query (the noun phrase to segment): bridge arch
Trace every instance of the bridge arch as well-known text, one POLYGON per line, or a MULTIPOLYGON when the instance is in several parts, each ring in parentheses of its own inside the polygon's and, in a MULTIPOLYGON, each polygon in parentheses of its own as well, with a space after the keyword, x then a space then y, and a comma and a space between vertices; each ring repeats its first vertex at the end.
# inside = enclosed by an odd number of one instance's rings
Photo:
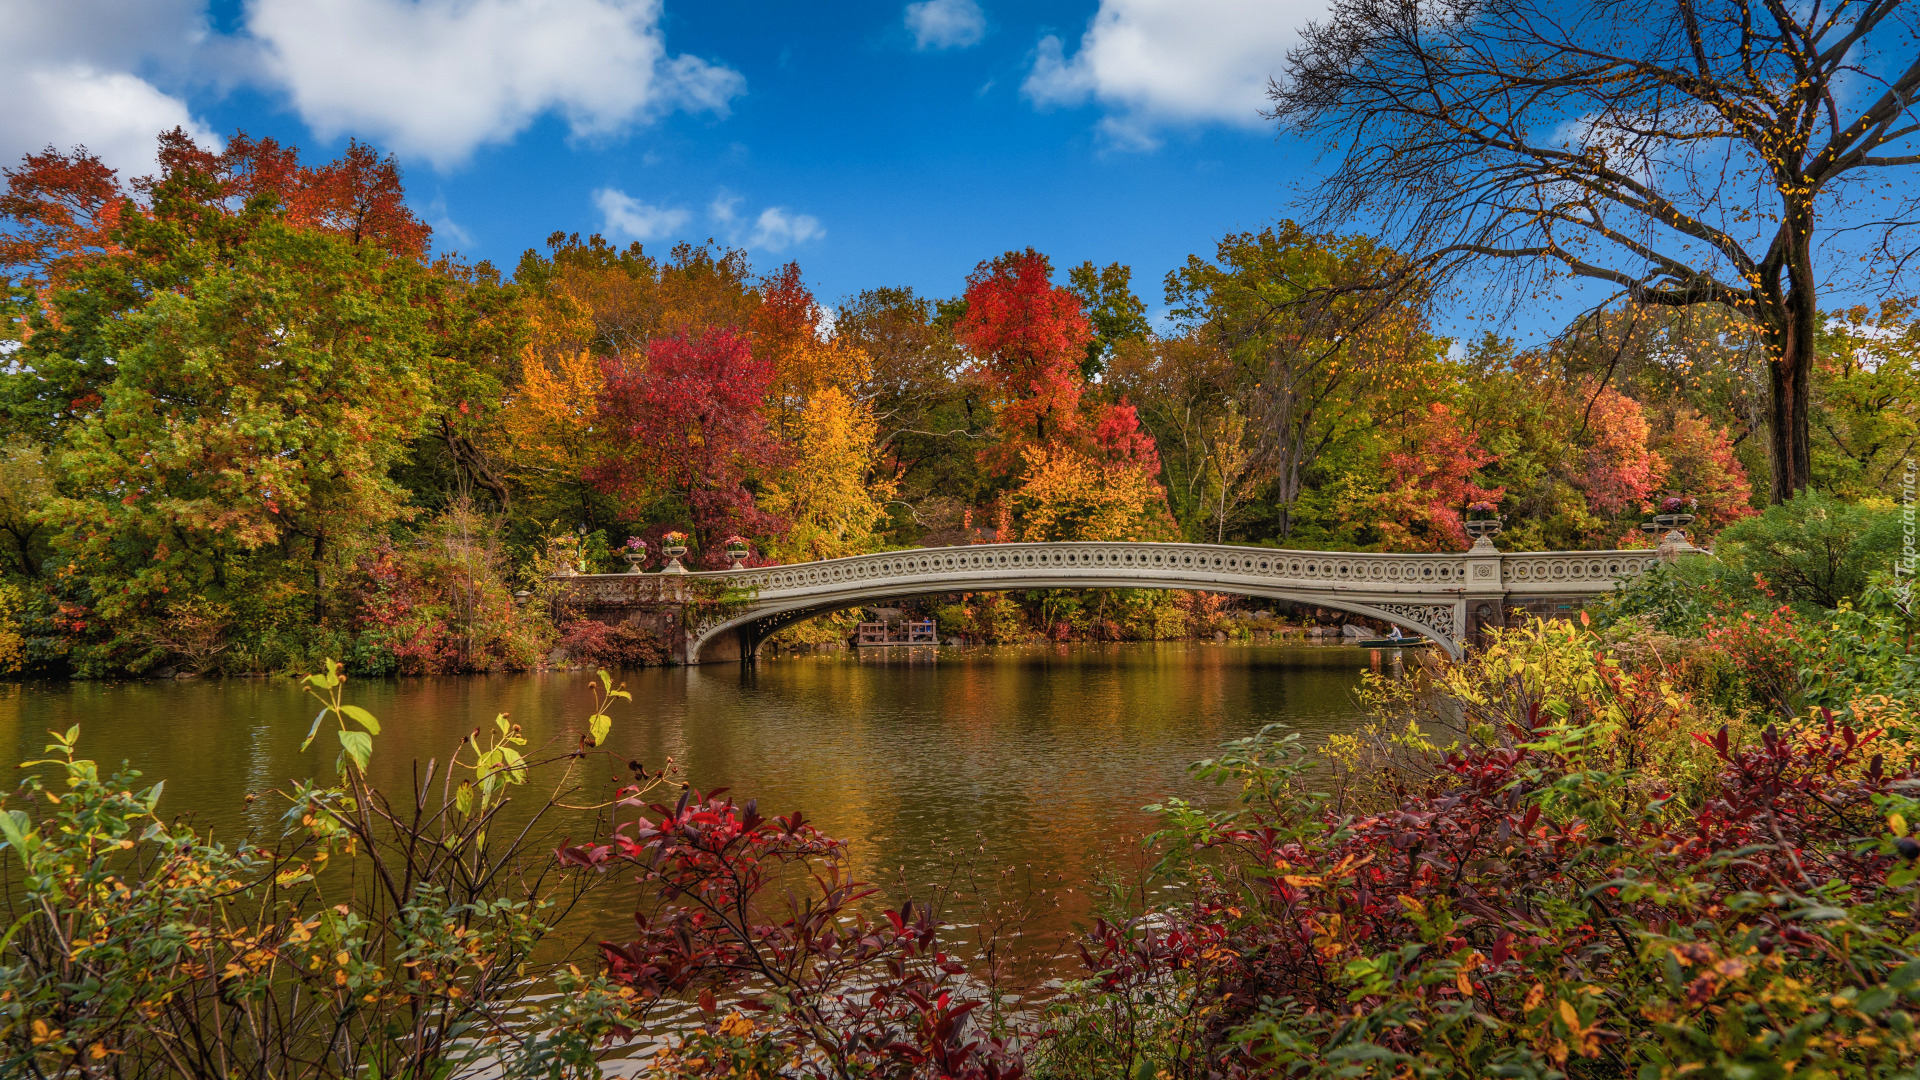
MULTIPOLYGON (((689 637, 687 663, 699 663, 722 659, 753 659, 764 642, 779 631, 806 621, 838 612, 898 600, 963 591, 1021 591, 1046 588, 1096 589, 1108 588, 1196 590, 1192 583, 1160 584, 1136 581, 1107 585, 1077 581, 1069 585, 1034 585, 972 586, 964 590, 916 589, 909 591, 871 593, 852 599, 799 604, 780 610, 761 609, 702 627, 689 637)), ((1456 659, 1460 656, 1460 643, 1404 611, 1363 603, 1344 596, 1309 595, 1279 590, 1230 587, 1208 587, 1204 591, 1324 607, 1391 623, 1411 632, 1417 638, 1431 639, 1456 659)))

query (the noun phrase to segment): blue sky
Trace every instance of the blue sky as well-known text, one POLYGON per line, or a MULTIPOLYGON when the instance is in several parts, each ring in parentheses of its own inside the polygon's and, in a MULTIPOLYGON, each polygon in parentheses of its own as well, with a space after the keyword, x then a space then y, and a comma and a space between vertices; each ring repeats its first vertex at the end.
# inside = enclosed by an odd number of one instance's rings
POLYGON ((954 294, 973 265, 1006 249, 1035 245, 1062 267, 1088 259, 1133 265, 1137 291, 1157 308, 1163 274, 1228 231, 1257 228, 1289 213, 1289 189, 1313 160, 1258 119, 1259 89, 1318 0, 1079 0, 1017 4, 983 0, 814 4, 623 0, 0 0, 0 88, 15 104, 0 121, 0 155, 83 142, 132 175, 147 169, 152 132, 179 123, 214 139, 238 129, 291 142, 321 158, 355 136, 400 156, 415 207, 437 226, 439 243, 506 268, 555 229, 642 240, 650 250, 708 237, 747 248, 762 267, 797 258, 821 299, 831 302, 868 286, 908 285, 936 297, 954 294))

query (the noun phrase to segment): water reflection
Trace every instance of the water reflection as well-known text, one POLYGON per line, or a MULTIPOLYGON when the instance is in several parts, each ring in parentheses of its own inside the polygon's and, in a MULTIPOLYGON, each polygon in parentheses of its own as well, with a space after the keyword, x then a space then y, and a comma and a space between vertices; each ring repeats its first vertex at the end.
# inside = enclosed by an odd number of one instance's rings
MULTIPOLYGON (((1188 790, 1183 767, 1223 742, 1278 720, 1313 736, 1349 729, 1359 714, 1351 694, 1369 660, 1363 649, 1175 644, 882 650, 767 660, 750 669, 732 665, 627 672, 633 707, 616 709, 610 749, 653 767, 672 757, 701 789, 724 786, 774 812, 803 809, 824 831, 851 839, 857 872, 887 886, 920 889, 950 880, 956 851, 973 859, 990 892, 1025 886, 999 884, 998 870, 1026 866, 1063 889, 1036 928, 1052 939, 1085 914, 1085 888, 1106 866, 1138 859, 1134 842, 1153 823, 1138 807, 1188 790)), ((291 679, 12 686, 0 691, 0 749, 17 761, 40 757, 46 729, 82 725, 82 750, 104 764, 126 760, 151 778, 167 779, 163 813, 186 814, 223 836, 275 827, 284 803, 266 795, 296 777, 329 776, 336 747, 324 741, 303 756, 298 749, 316 710, 291 679)), ((538 747, 547 738, 568 738, 591 708, 590 675, 553 674, 353 682, 350 697, 383 720, 372 770, 376 783, 400 791, 415 759, 445 759, 466 733, 507 711, 538 747)), ((631 925, 616 905, 584 916, 592 929, 616 935, 631 925)))

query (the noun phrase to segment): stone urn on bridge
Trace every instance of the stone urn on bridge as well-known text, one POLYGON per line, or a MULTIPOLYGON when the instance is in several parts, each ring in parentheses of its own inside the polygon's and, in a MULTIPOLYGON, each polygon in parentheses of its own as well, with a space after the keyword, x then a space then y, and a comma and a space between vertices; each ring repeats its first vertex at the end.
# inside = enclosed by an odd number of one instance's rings
POLYGON ((663 553, 668 557, 668 563, 660 569, 662 574, 683 574, 688 573, 679 560, 688 552, 688 537, 686 533, 677 531, 665 533, 661 540, 663 553))
POLYGON ((1496 550, 1491 539, 1503 530, 1503 521, 1494 502, 1478 501, 1468 505, 1462 526, 1474 542, 1472 550, 1476 552, 1488 552, 1496 550))
POLYGON ((1652 520, 1642 524, 1641 529, 1657 540, 1657 551, 1663 562, 1675 562, 1681 555, 1700 550, 1692 545, 1684 529, 1696 519, 1697 499, 1689 497, 1669 496, 1663 500, 1652 520))
POLYGON ((647 544, 641 537, 629 536, 626 540, 621 554, 623 559, 630 565, 629 573, 634 574, 642 573, 647 557, 647 544))

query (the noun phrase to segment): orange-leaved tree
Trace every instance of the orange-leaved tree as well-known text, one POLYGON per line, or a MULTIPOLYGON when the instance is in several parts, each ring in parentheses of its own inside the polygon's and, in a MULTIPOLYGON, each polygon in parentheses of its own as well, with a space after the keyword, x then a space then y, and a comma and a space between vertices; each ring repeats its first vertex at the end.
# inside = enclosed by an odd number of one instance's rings
POLYGON ((822 309, 801 279, 798 263, 789 263, 762 280, 759 287, 760 304, 751 318, 752 346, 756 355, 770 362, 773 372, 768 405, 778 428, 791 437, 799 435, 808 422, 802 416, 814 395, 831 388, 849 393, 867 381, 871 365, 865 353, 847 340, 822 334, 822 309))
POLYGON ((1498 503, 1505 492, 1476 483, 1477 472, 1496 458, 1479 445, 1478 437, 1447 404, 1434 401, 1407 428, 1402 446, 1386 455, 1385 464, 1393 485, 1374 499, 1367 509, 1372 524, 1391 550, 1433 551, 1462 549, 1470 543, 1462 524, 1462 511, 1475 502, 1498 503))

